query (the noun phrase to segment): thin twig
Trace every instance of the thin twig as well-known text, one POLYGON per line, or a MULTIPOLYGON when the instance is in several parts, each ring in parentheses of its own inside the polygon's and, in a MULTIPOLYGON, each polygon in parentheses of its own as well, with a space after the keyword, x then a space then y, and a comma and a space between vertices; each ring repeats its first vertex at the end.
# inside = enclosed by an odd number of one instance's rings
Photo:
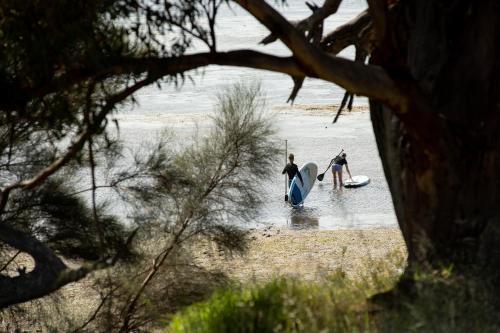
POLYGON ((14 256, 10 258, 8 262, 5 264, 4 265, 0 270, 0 272, 4 271, 15 259, 22 251, 19 250, 14 256))

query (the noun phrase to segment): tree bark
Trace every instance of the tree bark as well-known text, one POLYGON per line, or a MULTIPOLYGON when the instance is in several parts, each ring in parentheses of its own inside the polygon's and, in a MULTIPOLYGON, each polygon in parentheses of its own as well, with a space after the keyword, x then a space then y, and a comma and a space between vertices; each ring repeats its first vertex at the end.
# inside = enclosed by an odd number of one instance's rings
POLYGON ((386 69, 393 77, 406 78, 405 90, 410 97, 402 110, 391 109, 375 101, 370 101, 371 116, 378 147, 393 200, 397 218, 409 251, 409 270, 417 264, 445 265, 452 264, 458 268, 467 268, 474 263, 490 269, 497 274, 500 263, 500 137, 497 132, 500 124, 500 5, 496 0, 466 1, 409 0, 400 2, 400 10, 389 34, 374 50, 370 62, 386 69))

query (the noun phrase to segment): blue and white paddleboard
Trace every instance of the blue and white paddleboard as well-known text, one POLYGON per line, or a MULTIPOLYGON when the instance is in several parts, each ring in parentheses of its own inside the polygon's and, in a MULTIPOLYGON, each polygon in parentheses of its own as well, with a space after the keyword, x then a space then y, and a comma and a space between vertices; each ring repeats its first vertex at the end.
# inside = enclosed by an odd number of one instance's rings
POLYGON ((302 177, 304 184, 301 183, 297 176, 294 177, 291 183, 288 194, 289 202, 293 208, 297 208, 302 204, 312 188, 315 182, 318 170, 316 163, 309 162, 300 169, 300 173, 302 177))

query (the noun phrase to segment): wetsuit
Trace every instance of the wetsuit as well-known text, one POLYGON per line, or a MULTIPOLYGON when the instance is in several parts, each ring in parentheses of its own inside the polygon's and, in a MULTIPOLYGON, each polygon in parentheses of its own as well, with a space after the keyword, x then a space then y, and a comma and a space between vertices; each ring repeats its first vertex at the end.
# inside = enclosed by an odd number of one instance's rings
POLYGON ((297 165, 293 163, 288 163, 283 170, 282 173, 283 174, 287 173, 288 175, 288 186, 290 187, 292 181, 295 176, 297 175, 303 185, 303 180, 300 173, 297 165))

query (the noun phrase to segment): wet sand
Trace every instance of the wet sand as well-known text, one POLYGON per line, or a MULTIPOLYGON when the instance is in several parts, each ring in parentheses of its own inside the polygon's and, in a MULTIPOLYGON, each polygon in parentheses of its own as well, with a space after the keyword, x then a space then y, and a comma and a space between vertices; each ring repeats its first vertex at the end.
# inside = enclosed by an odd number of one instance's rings
POLYGON ((406 255, 406 251, 403 239, 399 228, 390 228, 355 230, 293 230, 271 227, 263 229, 251 230, 250 235, 251 240, 248 252, 241 256, 237 255, 230 256, 220 252, 215 247, 201 254, 199 259, 201 264, 206 267, 220 270, 228 274, 230 278, 240 282, 257 281, 265 281, 278 276, 291 276, 309 280, 315 280, 339 270, 343 271, 347 276, 355 278, 366 275, 382 261, 400 274, 406 255))

